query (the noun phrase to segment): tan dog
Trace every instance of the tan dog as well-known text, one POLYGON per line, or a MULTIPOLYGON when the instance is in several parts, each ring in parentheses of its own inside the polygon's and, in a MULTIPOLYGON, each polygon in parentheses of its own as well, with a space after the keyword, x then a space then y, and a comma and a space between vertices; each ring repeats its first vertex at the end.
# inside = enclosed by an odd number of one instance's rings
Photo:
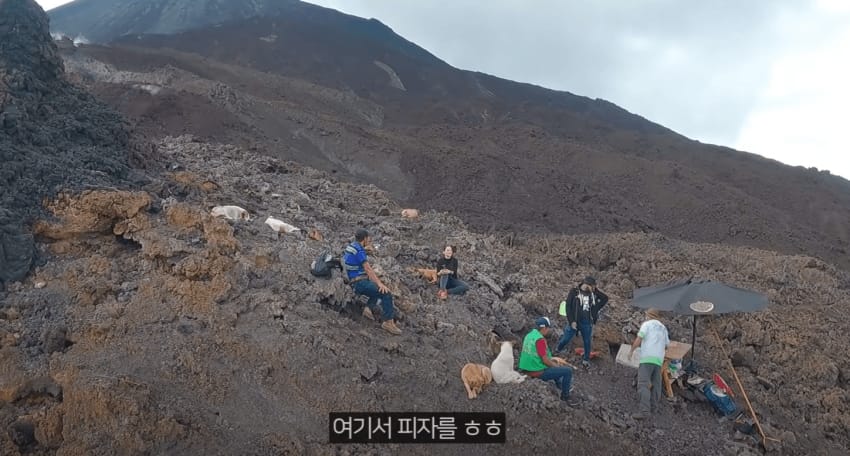
POLYGON ((489 367, 483 365, 471 363, 468 363, 462 368, 461 375, 469 399, 475 399, 485 385, 486 386, 492 382, 492 375, 489 367))
POLYGON ((313 240, 319 241, 323 240, 323 237, 321 233, 318 229, 310 229, 308 232, 308 237, 313 240))
POLYGON ((418 218, 419 216, 419 211, 416 209, 411 209, 407 208, 409 209, 403 209, 401 213, 402 217, 405 218, 418 218))
POLYGON ((426 280, 430 283, 436 283, 438 278, 436 269, 420 268, 416 268, 412 270, 419 274, 422 278, 426 280))

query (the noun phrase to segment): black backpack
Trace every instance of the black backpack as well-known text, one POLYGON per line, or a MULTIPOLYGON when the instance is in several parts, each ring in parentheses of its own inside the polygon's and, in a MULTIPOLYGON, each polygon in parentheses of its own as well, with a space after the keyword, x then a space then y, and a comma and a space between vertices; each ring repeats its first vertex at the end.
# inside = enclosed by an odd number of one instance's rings
POLYGON ((311 264, 310 271, 313 276, 324 278, 330 278, 333 274, 333 269, 338 268, 342 272, 342 267, 340 258, 336 257, 326 250, 319 255, 311 264))

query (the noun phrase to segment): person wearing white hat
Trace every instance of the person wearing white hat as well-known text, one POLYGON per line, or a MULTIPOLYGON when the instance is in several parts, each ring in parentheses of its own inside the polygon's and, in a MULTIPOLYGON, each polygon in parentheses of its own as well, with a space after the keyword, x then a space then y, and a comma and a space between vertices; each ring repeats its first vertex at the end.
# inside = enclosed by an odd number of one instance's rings
POLYGON ((631 416, 635 419, 647 419, 652 411, 654 411, 661 398, 661 370, 665 356, 666 348, 670 343, 667 329, 659 320, 660 315, 658 311, 651 309, 646 312, 647 319, 641 326, 633 343, 629 355, 630 359, 637 347, 641 347, 641 354, 638 372, 637 388, 639 397, 640 409, 638 413, 631 416))

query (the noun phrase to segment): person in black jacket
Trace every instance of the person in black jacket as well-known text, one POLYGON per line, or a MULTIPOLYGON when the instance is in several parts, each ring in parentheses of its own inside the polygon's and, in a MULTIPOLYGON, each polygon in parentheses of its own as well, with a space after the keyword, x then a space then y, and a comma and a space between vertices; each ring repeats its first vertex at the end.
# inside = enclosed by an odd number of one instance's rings
POLYGON ((571 289, 565 301, 565 312, 560 314, 566 317, 568 323, 561 338, 557 344, 556 351, 561 352, 578 332, 582 334, 584 349, 582 364, 585 368, 589 368, 590 355, 591 351, 593 325, 598 321, 599 311, 608 303, 608 296, 596 288, 596 280, 588 275, 578 286, 571 289))
POLYGON ((438 297, 445 300, 449 294, 462 295, 469 289, 468 285, 462 281, 458 279, 457 273, 458 269, 458 261, 454 256, 455 250, 454 246, 446 245, 442 255, 436 262, 436 268, 439 279, 439 284, 438 297))

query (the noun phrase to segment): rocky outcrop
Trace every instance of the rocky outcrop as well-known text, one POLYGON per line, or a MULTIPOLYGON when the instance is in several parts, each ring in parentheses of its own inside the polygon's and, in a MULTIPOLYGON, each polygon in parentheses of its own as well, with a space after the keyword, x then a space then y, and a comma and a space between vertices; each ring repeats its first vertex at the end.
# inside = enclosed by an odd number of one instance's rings
POLYGON ((42 198, 52 196, 64 189, 78 191, 86 187, 113 186, 133 179, 132 165, 145 162, 140 158, 151 150, 133 140, 125 122, 113 111, 67 82, 57 48, 49 34, 47 16, 33 0, 1 0, 0 5, 0 164, 0 250, 0 285, 23 278, 36 260, 29 224, 40 215, 42 198))

